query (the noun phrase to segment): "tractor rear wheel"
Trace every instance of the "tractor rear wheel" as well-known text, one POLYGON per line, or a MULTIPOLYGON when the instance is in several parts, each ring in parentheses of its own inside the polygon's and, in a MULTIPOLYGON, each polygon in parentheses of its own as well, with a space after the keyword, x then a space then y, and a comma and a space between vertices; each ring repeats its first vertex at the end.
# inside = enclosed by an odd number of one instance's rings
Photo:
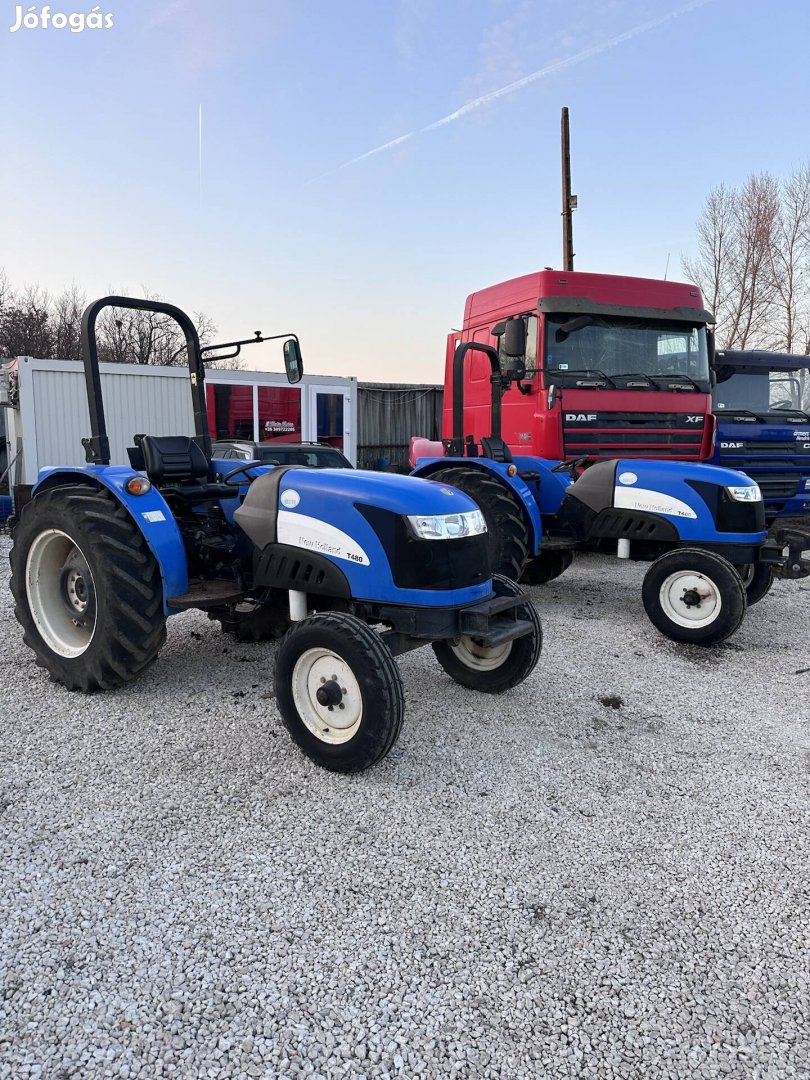
POLYGON ((162 583, 159 567, 144 538, 125 508, 110 492, 81 485, 56 488, 36 495, 23 509, 15 529, 10 557, 16 618, 23 628, 25 644, 35 652, 36 662, 67 688, 87 692, 118 687, 131 681, 155 660, 166 638, 162 583))
MULTIPOLYGON (((462 636, 455 645, 445 641, 433 643, 433 649, 438 661, 447 674, 460 685, 485 693, 498 694, 514 687, 526 679, 536 666, 542 649, 542 627, 535 605, 526 596, 526 602, 516 609, 517 618, 532 623, 532 632, 509 642, 489 647, 473 637, 462 636)), ((524 596, 523 590, 512 579, 493 574, 493 591, 495 596, 524 596)))
POLYGON ((520 506, 504 484, 482 470, 460 466, 443 468, 430 475, 429 479, 458 488, 474 500, 482 512, 487 525, 490 560, 493 574, 501 574, 515 581, 519 580, 527 563, 529 544, 528 530, 520 506))
POLYGON ((398 666, 382 638, 362 620, 351 614, 330 612, 313 614, 295 624, 285 637, 278 651, 275 668, 275 693, 283 723, 294 740, 309 758, 326 769, 348 773, 366 769, 384 757, 396 742, 404 716, 404 695, 398 666))
POLYGON ((752 606, 761 600, 770 590, 775 580, 773 566, 762 563, 747 564, 738 568, 746 593, 748 607, 752 606))
POLYGON ((645 575, 642 592, 644 607, 650 619, 659 631, 674 641, 706 646, 719 643, 730 637, 742 623, 747 605, 745 588, 734 566, 720 555, 700 549, 684 547, 668 552, 654 562, 645 575))
POLYGON ((540 585, 545 584, 557 578, 571 566, 574 556, 572 550, 552 550, 542 551, 536 557, 529 559, 521 578, 522 582, 531 585, 540 585))

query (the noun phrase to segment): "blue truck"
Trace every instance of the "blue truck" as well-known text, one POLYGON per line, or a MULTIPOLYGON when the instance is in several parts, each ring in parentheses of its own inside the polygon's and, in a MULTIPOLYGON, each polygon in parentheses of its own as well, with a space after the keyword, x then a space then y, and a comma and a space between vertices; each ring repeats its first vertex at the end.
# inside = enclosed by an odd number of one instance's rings
POLYGON ((767 523, 810 516, 810 357, 785 353, 725 350, 716 352, 714 364, 716 375, 713 407, 717 426, 713 463, 742 471, 756 481, 764 496, 767 523))

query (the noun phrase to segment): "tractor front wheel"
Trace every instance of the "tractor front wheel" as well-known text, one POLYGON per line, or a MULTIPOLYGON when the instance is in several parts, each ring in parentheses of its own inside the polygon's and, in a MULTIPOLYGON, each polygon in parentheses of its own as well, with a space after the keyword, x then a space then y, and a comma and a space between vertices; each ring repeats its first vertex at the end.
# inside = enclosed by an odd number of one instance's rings
POLYGON ((507 487, 492 475, 480 469, 459 466, 440 469, 430 475, 428 479, 458 488, 474 500, 482 512, 486 523, 491 567, 493 574, 501 574, 515 581, 519 580, 527 563, 529 544, 528 529, 520 506, 507 487))
POLYGON ((368 768, 384 757, 396 742, 404 716, 404 695, 398 666, 382 638, 362 620, 351 614, 330 612, 313 614, 295 624, 285 637, 278 651, 275 668, 275 693, 283 723, 296 743, 317 764, 332 771, 355 772, 368 768))
MULTIPOLYGON (((441 666, 454 681, 468 688, 485 693, 498 694, 514 687, 526 679, 536 666, 542 649, 542 627, 535 605, 526 596, 526 602, 516 609, 516 618, 532 623, 532 631, 527 635, 499 645, 489 646, 474 637, 463 636, 454 644, 444 641, 433 643, 433 650, 441 666)), ((500 575, 493 575, 493 591, 495 596, 524 596, 523 590, 514 581, 500 575)))
POLYGON ((642 594, 645 609, 650 619, 659 631, 674 641, 705 646, 720 643, 733 635, 743 621, 747 605, 745 587, 734 566, 719 554, 694 548, 682 548, 668 552, 653 563, 645 575, 642 594))
POLYGON ((143 536, 123 505, 108 491, 75 484, 43 492, 24 507, 15 528, 10 558, 16 618, 23 628, 25 644, 34 651, 37 663, 68 689, 87 692, 118 687, 136 678, 156 657, 166 638, 162 583, 159 567, 143 536))

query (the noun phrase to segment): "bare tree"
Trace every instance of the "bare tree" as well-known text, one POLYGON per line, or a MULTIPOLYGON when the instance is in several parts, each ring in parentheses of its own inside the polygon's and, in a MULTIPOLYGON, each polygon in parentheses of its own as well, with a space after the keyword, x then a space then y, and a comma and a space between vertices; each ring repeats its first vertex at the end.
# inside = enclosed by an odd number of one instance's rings
MULTIPOLYGON (((73 359, 81 354, 81 319, 87 298, 74 284, 54 298, 38 285, 27 285, 20 291, 15 290, 5 272, 0 268, 0 356, 32 355, 40 358, 73 359)), ((100 360, 143 365, 181 365, 186 363, 184 336, 179 326, 172 318, 156 312, 128 309, 107 308, 102 311, 96 326, 100 360)), ((193 316, 202 345, 210 344, 216 332, 216 326, 206 314, 198 312, 193 316)), ((238 368, 242 366, 240 358, 219 366, 238 368)), ((148 299, 159 300, 159 296, 145 289, 142 294, 148 299)))
POLYGON ((774 323, 775 349, 788 352, 810 350, 810 163, 798 168, 781 184, 779 212, 775 224, 771 254, 771 268, 778 318, 774 323))
POLYGON ((695 259, 683 259, 684 270, 701 288, 717 319, 718 345, 727 348, 763 348, 810 353, 810 165, 804 165, 781 183, 767 173, 751 176, 738 190, 721 186, 709 194, 697 224, 698 253, 695 259))
POLYGON ((688 277, 700 286, 705 299, 721 327, 727 321, 729 305, 733 305, 734 288, 731 271, 732 263, 730 252, 734 239, 737 195, 734 191, 721 185, 709 193, 697 224, 698 244, 698 256, 694 259, 683 258, 683 269, 688 277))
POLYGON ((55 358, 74 359, 81 356, 81 324, 82 314, 87 302, 85 295, 74 284, 66 289, 53 300, 51 317, 53 336, 53 351, 55 358))
POLYGON ((50 318, 51 301, 48 293, 37 285, 25 285, 21 292, 15 292, 4 280, 4 294, 2 307, 0 311, 0 355, 10 356, 27 355, 47 357, 53 355, 53 330, 50 318))

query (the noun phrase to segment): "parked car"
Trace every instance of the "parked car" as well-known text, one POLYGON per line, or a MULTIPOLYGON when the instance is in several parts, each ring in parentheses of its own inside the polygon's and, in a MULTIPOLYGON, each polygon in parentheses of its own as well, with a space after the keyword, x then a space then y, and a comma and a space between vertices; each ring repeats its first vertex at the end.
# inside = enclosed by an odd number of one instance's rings
POLYGON ((353 468, 351 463, 339 449, 330 446, 311 442, 291 443, 275 442, 260 444, 248 441, 234 440, 218 440, 213 443, 212 454, 214 458, 248 461, 255 460, 264 464, 305 466, 315 468, 353 468))

